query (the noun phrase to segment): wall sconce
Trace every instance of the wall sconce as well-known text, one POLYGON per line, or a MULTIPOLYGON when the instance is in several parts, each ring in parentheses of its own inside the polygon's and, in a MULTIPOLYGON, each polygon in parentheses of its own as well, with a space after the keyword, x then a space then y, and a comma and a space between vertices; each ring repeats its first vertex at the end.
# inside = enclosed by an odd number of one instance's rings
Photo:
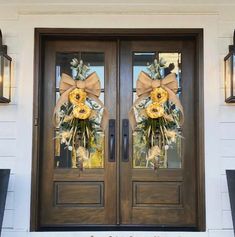
POLYGON ((229 52, 227 56, 224 59, 225 84, 225 102, 228 103, 234 103, 235 101, 235 31, 234 29, 233 41, 233 45, 229 45, 229 52))
POLYGON ((7 54, 7 46, 2 44, 2 34, 0 29, 0 103, 9 103, 11 99, 11 63, 12 59, 7 54))

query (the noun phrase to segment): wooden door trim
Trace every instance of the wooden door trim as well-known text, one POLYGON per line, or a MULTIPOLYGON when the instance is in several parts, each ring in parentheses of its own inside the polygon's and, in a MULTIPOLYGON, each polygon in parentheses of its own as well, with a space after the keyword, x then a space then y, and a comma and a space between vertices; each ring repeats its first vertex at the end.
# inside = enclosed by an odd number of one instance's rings
MULTIPOLYGON (((39 165, 40 133, 40 121, 39 119, 41 111, 40 94, 41 96, 41 80, 43 73, 43 45, 46 40, 70 39, 89 40, 116 40, 118 45, 118 40, 139 39, 146 39, 147 36, 149 40, 164 39, 183 39, 188 38, 195 41, 196 49, 196 68, 195 72, 196 84, 196 93, 198 98, 198 102, 196 106, 197 122, 197 153, 196 168, 198 177, 197 184, 198 201, 197 206, 198 213, 197 214, 197 228, 193 231, 205 231, 205 177, 204 154, 204 98, 203 67, 203 29, 195 28, 197 29, 97 29, 84 29, 50 28, 35 28, 35 35, 34 62, 34 96, 33 119, 33 136, 32 171, 31 194, 31 210, 30 231, 36 231, 40 230, 38 214, 39 215, 38 207, 39 199, 39 185, 40 169, 39 165)), ((95 226, 92 228, 87 226, 87 230, 107 230, 107 228, 111 230, 160 230, 159 227, 147 227, 141 226, 131 227, 118 227, 114 226, 100 228, 95 226)), ((188 231, 189 229, 187 228, 172 228, 167 230, 188 231)), ((59 227, 55 229, 46 229, 49 230, 66 230, 59 227)), ((86 228, 78 229, 75 230, 86 230, 86 228)))

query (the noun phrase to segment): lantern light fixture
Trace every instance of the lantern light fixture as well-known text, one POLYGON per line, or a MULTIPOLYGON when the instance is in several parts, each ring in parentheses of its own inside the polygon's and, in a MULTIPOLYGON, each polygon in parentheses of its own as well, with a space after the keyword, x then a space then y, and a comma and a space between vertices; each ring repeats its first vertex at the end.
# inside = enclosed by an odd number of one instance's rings
POLYGON ((7 46, 2 44, 2 33, 0 28, 0 103, 9 103, 11 100, 11 65, 12 59, 7 54, 7 46))
POLYGON ((233 41, 233 45, 229 45, 229 51, 228 55, 224 58, 224 71, 225 89, 225 102, 228 103, 235 103, 235 31, 234 29, 233 41))

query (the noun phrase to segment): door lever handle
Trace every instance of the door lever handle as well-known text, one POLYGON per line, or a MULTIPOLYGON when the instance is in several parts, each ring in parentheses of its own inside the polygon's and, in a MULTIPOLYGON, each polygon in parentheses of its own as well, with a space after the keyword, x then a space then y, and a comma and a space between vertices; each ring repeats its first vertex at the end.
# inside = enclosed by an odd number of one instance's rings
POLYGON ((115 123, 115 119, 110 119, 109 122, 109 142, 108 140, 109 146, 109 159, 108 157, 109 162, 115 162, 115 139, 116 141, 115 136, 115 129, 116 131, 115 123))
POLYGON ((123 119, 122 122, 122 161, 127 162, 129 161, 129 120, 127 119, 123 119))

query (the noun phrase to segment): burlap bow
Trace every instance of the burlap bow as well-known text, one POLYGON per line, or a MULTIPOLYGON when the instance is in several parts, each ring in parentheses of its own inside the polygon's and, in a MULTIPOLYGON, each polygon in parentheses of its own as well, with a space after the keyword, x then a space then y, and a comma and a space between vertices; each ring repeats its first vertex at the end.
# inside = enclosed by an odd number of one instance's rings
POLYGON ((61 79, 59 88, 60 92, 60 97, 54 109, 54 113, 53 117, 55 122, 56 118, 56 113, 64 103, 68 102, 69 93, 76 88, 83 89, 87 94, 87 96, 93 100, 103 108, 103 114, 102 118, 101 127, 104 129, 106 125, 108 118, 108 112, 101 101, 100 101, 98 97, 100 96, 101 89, 100 88, 100 81, 96 72, 94 72, 88 76, 85 80, 75 80, 68 75, 63 73, 61 79))
POLYGON ((136 125, 136 120, 134 112, 134 107, 140 103, 143 100, 150 96, 150 92, 154 89, 158 87, 162 87, 164 89, 168 92, 169 100, 170 101, 179 109, 181 113, 180 119, 180 123, 182 126, 184 119, 184 117, 183 108, 179 99, 176 94, 178 89, 178 84, 176 78, 176 74, 172 73, 168 75, 164 78, 160 80, 152 80, 148 74, 142 71, 139 75, 138 78, 136 88, 137 95, 138 97, 134 103, 129 113, 129 119, 133 129, 135 129, 136 125))

